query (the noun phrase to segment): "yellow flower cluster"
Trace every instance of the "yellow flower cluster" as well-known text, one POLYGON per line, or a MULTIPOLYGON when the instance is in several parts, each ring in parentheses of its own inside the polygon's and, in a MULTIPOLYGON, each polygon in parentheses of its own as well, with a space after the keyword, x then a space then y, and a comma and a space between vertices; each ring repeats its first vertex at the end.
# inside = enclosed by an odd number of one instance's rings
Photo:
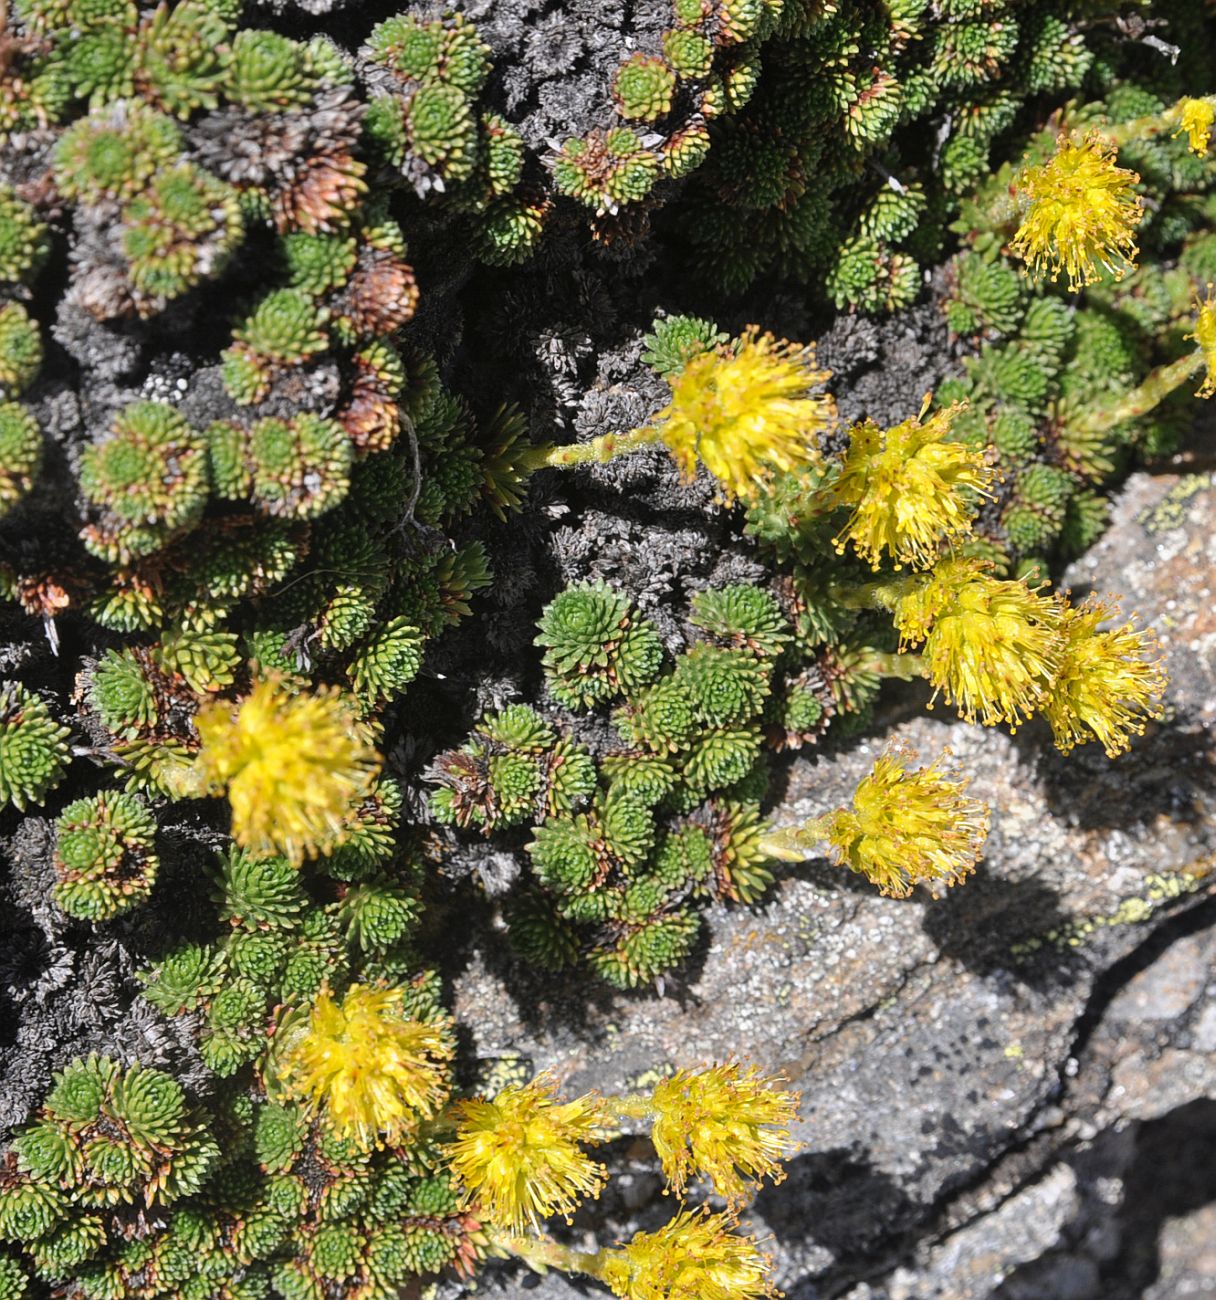
POLYGON ((1117 166, 1115 146, 1095 132, 1082 137, 1060 135, 1054 156, 1045 163, 1025 169, 1015 185, 1029 203, 1011 246, 1014 252, 1025 259, 1037 276, 1049 272, 1053 280, 1066 270, 1072 292, 1099 279, 1101 267, 1118 279, 1133 267, 1138 250, 1135 233, 1143 214, 1143 199, 1133 191, 1140 178, 1136 172, 1117 166))
POLYGON ((967 795, 969 780, 947 769, 948 752, 927 767, 909 770, 917 757, 912 750, 894 746, 883 753, 855 791, 852 809, 839 809, 826 818, 826 836, 837 862, 868 878, 885 896, 907 897, 918 882, 941 881, 951 886, 967 877, 979 859, 988 833, 989 811, 984 803, 967 795))
POLYGON ((657 1232, 636 1234, 627 1245, 607 1256, 600 1274, 614 1295, 625 1300, 760 1300, 777 1294, 768 1277, 771 1262, 759 1252, 755 1239, 732 1231, 735 1223, 728 1215, 699 1211, 684 1211, 657 1232))
POLYGON ((345 839, 350 812, 366 795, 380 764, 366 726, 359 721, 353 703, 332 687, 295 694, 276 676, 257 681, 250 693, 236 705, 216 700, 200 709, 195 723, 202 743, 198 764, 203 778, 215 790, 226 788, 232 811, 232 832, 240 846, 258 855, 282 855, 297 864, 308 856, 328 853, 345 839))
POLYGON ((448 1098, 447 1066, 452 1050, 449 1026, 410 1019, 404 1014, 402 990, 354 984, 339 1004, 326 988, 319 994, 306 1023, 299 1030, 279 1029, 288 1039, 276 1049, 277 1065, 285 1090, 323 1112, 332 1131, 366 1150, 378 1145, 399 1145, 415 1132, 420 1122, 433 1117, 448 1098))
POLYGON ((695 1071, 680 1071, 655 1086, 652 1102, 656 1116, 651 1135, 667 1181, 676 1194, 682 1196, 691 1176, 704 1175, 732 1209, 740 1209, 760 1181, 769 1176, 777 1183, 785 1176, 781 1164, 796 1148, 788 1127, 797 1118, 798 1094, 780 1088, 784 1080, 764 1076, 757 1067, 729 1063, 695 1071))
POLYGON ((1208 150, 1213 126, 1216 121, 1216 108, 1210 100, 1204 99, 1187 98, 1182 100, 1178 106, 1178 128, 1173 135, 1187 134, 1189 149, 1198 156, 1203 157, 1208 150))
POLYGON ((1161 697, 1167 683, 1152 631, 1136 630, 1130 622, 1103 630, 1102 625, 1120 612, 1113 602, 1090 597, 1079 607, 1065 609, 1061 663, 1042 711, 1051 726, 1058 749, 1068 754, 1079 743, 1097 740, 1112 759, 1129 749, 1131 736, 1143 733, 1147 719, 1161 716, 1161 697))
POLYGON ((979 561, 961 558, 943 561, 930 577, 896 604, 895 620, 905 645, 923 642, 928 679, 965 720, 991 726, 1004 721, 1014 728, 1039 709, 1060 664, 1062 611, 1058 603, 1040 595, 1023 582, 993 579, 979 561))
POLYGON ((478 1099, 459 1102, 452 1108, 457 1121, 456 1139, 446 1148, 450 1165, 464 1186, 466 1204, 476 1204, 478 1215, 498 1227, 515 1230, 528 1226, 538 1230, 540 1220, 554 1214, 570 1215, 584 1198, 597 1196, 606 1181, 606 1169, 584 1153, 579 1144, 600 1142, 606 1134, 606 1113, 602 1102, 590 1094, 564 1104, 555 1101, 555 1085, 543 1076, 524 1086, 504 1088, 492 1101, 478 1099))
POLYGON ((1206 371, 1204 380, 1195 394, 1200 397, 1209 398, 1216 394, 1216 298, 1213 286, 1209 284, 1204 298, 1198 302, 1194 332, 1188 336, 1197 342, 1205 363, 1206 371))
POLYGON ((895 619, 905 646, 923 642, 927 677, 966 720, 991 725, 1004 722, 1013 727, 1040 711, 1052 725, 1058 747, 1066 753, 1077 744, 1096 739, 1112 757, 1125 751, 1148 718, 1158 716, 1166 680, 1155 635, 1128 622, 1115 630, 1101 627, 1117 611, 1110 601, 1090 600, 1075 608, 1064 597, 1046 595, 1022 582, 995 579, 976 560, 950 559, 916 581, 895 601, 895 619))
POLYGON ((795 470, 821 461, 818 437, 836 422, 833 398, 815 390, 829 378, 829 372, 816 368, 813 345, 799 346, 750 329, 730 347, 703 353, 690 360, 673 382, 670 403, 656 416, 652 427, 671 452, 685 479, 692 480, 699 460, 718 481, 725 501, 755 501, 776 472, 795 470))
POLYGON ((854 426, 838 479, 831 492, 841 505, 852 507, 852 515, 836 541, 841 552, 848 541, 877 569, 885 552, 899 569, 906 564, 925 569, 939 557, 942 542, 955 540, 970 531, 975 498, 988 495, 995 473, 984 452, 947 439, 954 419, 963 407, 958 403, 923 420, 929 398, 920 414, 884 431, 868 419, 854 426))

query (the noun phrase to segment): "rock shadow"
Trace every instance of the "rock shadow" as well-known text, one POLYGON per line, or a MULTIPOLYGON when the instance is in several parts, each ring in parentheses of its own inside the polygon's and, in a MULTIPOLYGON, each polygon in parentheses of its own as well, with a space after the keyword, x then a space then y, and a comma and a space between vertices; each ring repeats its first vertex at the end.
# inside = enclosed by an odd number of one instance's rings
POLYGON ((1138 1135, 1136 1159, 1124 1180, 1124 1194, 1117 1215, 1122 1243, 1121 1252, 1102 1269, 1106 1300, 1132 1300, 1160 1277, 1160 1236, 1165 1220, 1182 1216, 1216 1201, 1216 1099, 1203 1097, 1144 1124, 1138 1135))
MULTIPOLYGON (((776 865, 775 872, 778 878, 792 878, 806 882, 825 893, 862 895, 871 900, 878 896, 876 887, 863 876, 845 867, 840 866, 823 856, 817 856, 794 863, 776 865)), ((757 906, 763 907, 769 896, 765 895, 757 906)))
POLYGON ((919 1213, 919 1208, 894 1177, 876 1168, 866 1152, 855 1146, 803 1153, 787 1163, 787 1178, 778 1185, 765 1187, 755 1200, 754 1210, 780 1242, 815 1245, 833 1254, 836 1269, 848 1269, 872 1264, 882 1244, 899 1234, 919 1213))
POLYGON ((556 1030, 578 1041, 597 1041, 612 1021, 629 1012, 626 1008, 653 1003, 656 998, 673 1000, 685 1011, 700 1005, 701 998, 696 991, 713 938, 707 916, 703 913, 703 924, 687 957, 652 982, 628 989, 617 989, 583 969, 553 972, 533 967, 515 954, 507 943, 484 942, 478 947, 487 968, 502 981, 520 1019, 530 1032, 552 1036, 556 1030))
POLYGON ((923 911, 922 927, 942 955, 956 960, 968 970, 984 978, 1005 973, 1033 989, 1048 990, 1071 983, 1085 958, 1066 942, 1075 920, 1062 908, 1058 891, 1038 879, 1013 880, 995 876, 987 862, 981 862, 966 883, 930 901, 923 911))
POLYGON ((1034 722, 1016 734, 1015 744, 1045 796, 1052 812, 1081 829, 1140 828, 1163 815, 1180 824, 1193 824, 1207 818, 1216 799, 1216 752, 1210 734, 1200 720, 1180 715, 1167 722, 1151 725, 1146 735, 1135 739, 1129 752, 1111 760, 1097 744, 1081 746, 1065 757, 1055 749, 1045 723, 1034 722))
POLYGON ((517 1300, 521 1297, 538 1295, 548 1300, 556 1296, 572 1296, 585 1297, 589 1300, 604 1300, 609 1294, 602 1284, 576 1274, 551 1274, 543 1276, 530 1270, 522 1262, 511 1260, 490 1260, 477 1271, 477 1294, 489 1300, 517 1300))
MULTIPOLYGON (((1135 1154, 1121 1175, 1122 1195, 1113 1205, 1103 1195, 1086 1195, 1077 1221, 1068 1225, 1060 1236, 1067 1243, 1106 1238, 1118 1243, 1097 1266, 1080 1245, 1053 1250, 1016 1268, 989 1296, 987 1300, 1037 1300, 1059 1294, 1060 1279, 1070 1274, 1091 1273, 1103 1300, 1140 1300, 1161 1277, 1161 1235, 1168 1220, 1184 1217, 1216 1201, 1216 1099, 1202 1098, 1180 1106, 1153 1120, 1141 1123, 1135 1133, 1135 1154)), ((1103 1166, 1102 1145, 1115 1156, 1114 1173, 1120 1170, 1116 1148, 1127 1136, 1113 1131, 1103 1134, 1091 1151, 1079 1154, 1074 1161, 1084 1186, 1086 1165, 1103 1166)))
POLYGON ((516 952, 494 914, 494 901, 479 895, 471 886, 461 885, 455 895, 440 902, 441 923, 429 926, 429 956, 437 963, 449 1001, 454 983, 476 956, 510 999, 514 1013, 528 1033, 561 1042, 597 1042, 628 1005, 651 1003, 657 996, 675 999, 683 1010, 700 1003, 694 988, 701 975, 713 936, 706 916, 688 957, 658 980, 626 991, 613 987, 581 968, 552 971, 529 963, 516 952))

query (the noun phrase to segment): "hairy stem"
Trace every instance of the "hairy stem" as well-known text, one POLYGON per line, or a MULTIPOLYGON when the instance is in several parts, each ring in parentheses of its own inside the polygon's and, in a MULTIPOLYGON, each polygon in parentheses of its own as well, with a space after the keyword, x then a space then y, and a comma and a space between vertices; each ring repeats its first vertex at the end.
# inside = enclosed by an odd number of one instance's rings
POLYGON ((882 677, 909 681, 926 675, 926 666, 922 655, 914 653, 888 652, 876 651, 864 666, 882 677))
POLYGON ((587 442, 563 445, 547 444, 537 447, 529 455, 526 462, 530 468, 559 468, 591 463, 603 464, 641 448, 656 443, 659 439, 658 431, 654 427, 645 426, 622 433, 606 433, 587 442))
POLYGON ((1139 386, 1126 393, 1110 406, 1088 413, 1074 423, 1079 431, 1097 433, 1104 432, 1119 424, 1143 415, 1150 411, 1192 376, 1205 368, 1205 359, 1201 349, 1153 370, 1139 386))
POLYGON ((642 1120, 651 1119, 655 1113, 653 1098, 648 1094, 614 1095, 604 1095, 603 1100, 616 1116, 623 1119, 642 1120))
POLYGON ((849 584, 832 584, 829 589, 830 597, 844 607, 852 609, 876 609, 893 610, 898 601, 909 593, 913 586, 913 578, 905 576, 867 583, 849 584))
POLYGON ((501 1250, 522 1260, 538 1272, 543 1273, 551 1269, 567 1273, 580 1273, 602 1280, 606 1253, 602 1251, 591 1253, 577 1250, 552 1240, 509 1234, 495 1234, 490 1235, 491 1244, 501 1250))
POLYGON ((1149 139, 1167 130, 1177 130, 1180 126, 1183 104, 1194 98, 1198 98, 1216 107, 1216 96, 1186 97, 1159 113, 1144 116, 1119 123, 1100 127, 1101 135, 1119 147, 1135 140, 1149 139))
POLYGON ((774 829, 762 836, 758 843, 759 850, 772 859, 790 862, 800 862, 814 857, 825 836, 829 814, 811 819, 797 826, 774 829))

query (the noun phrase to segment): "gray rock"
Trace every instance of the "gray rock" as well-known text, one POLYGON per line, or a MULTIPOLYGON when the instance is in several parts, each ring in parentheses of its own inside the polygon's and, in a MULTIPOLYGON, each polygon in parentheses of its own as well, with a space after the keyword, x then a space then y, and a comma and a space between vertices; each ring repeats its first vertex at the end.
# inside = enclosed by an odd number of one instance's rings
MULTIPOLYGON (((905 696, 889 732, 931 757, 948 744, 993 810, 992 838, 975 878, 943 896, 888 901, 824 861, 789 872, 761 907, 718 911, 693 975, 658 995, 574 1000, 570 991, 532 984, 490 952, 476 952, 455 983, 455 1010, 486 1065, 507 1056, 559 1074, 567 1091, 629 1089, 657 1069, 736 1056, 785 1073, 802 1091, 802 1149, 783 1184, 760 1192, 749 1218, 776 1257, 779 1283, 792 1300, 955 1297, 959 1300, 1202 1295, 1213 1270, 1201 1207, 1216 1194, 1216 1023, 1208 990, 1216 950, 1210 725, 1216 702, 1216 620, 1210 593, 1216 558, 1216 490, 1210 476, 1134 475, 1122 494, 1109 535, 1066 575, 1071 588, 1110 590, 1159 628, 1172 679, 1169 716, 1117 762, 1083 750, 1064 760, 1035 725, 1015 737, 961 725, 905 696)), ((844 754, 797 763, 778 820, 792 822, 837 804, 867 770, 882 742, 872 739, 844 754)), ((596 1212, 602 1240, 663 1221, 670 1203, 639 1198, 636 1183, 626 1198, 610 1196, 596 1212)), ((482 1281, 483 1295, 522 1294, 523 1276, 504 1265, 482 1281)), ((550 1276, 527 1292, 545 1300, 587 1294, 581 1283, 550 1276)))

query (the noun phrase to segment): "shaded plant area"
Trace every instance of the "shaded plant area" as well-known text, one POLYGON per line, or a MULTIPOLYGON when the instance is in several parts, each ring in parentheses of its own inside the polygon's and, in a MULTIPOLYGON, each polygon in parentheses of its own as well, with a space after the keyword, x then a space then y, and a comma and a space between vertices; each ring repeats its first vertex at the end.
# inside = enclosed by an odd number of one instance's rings
MULTIPOLYGON (((0 1297, 376 1300, 507 1257, 576 1275, 629 1300, 745 1300, 774 1294, 770 1263, 740 1217, 760 1188, 784 1176, 823 1211, 810 1230, 760 1196, 775 1227, 854 1260, 830 1203, 874 1200, 894 1220, 911 1208, 861 1149, 797 1152, 797 1095, 784 1077, 743 1061, 677 1061, 619 1094, 566 1097, 550 1076, 483 1071, 450 1007, 457 968, 482 949, 534 1021, 559 975, 572 1038, 583 1008, 688 991, 708 953, 714 909, 762 906, 784 875, 845 895, 966 888, 965 917, 1025 910, 1027 935, 1062 920, 1053 891, 980 868, 990 811, 951 756, 883 744, 883 697, 914 713, 937 700, 964 724, 1015 730, 1030 719, 1061 753, 1038 764, 1063 814, 1093 822, 1102 771, 1129 751, 1148 801, 1184 798, 1157 768, 1185 752, 1196 798, 1207 770, 1170 710, 1155 636, 1104 594, 1051 591, 1048 579, 1099 537, 1127 469, 1173 448, 1216 369, 1216 300, 1209 13, 1198 0, 1169 0, 1134 25, 1115 7, 966 0, 662 0, 414 4, 215 0, 19 0, 0 10, 0 1119, 0 1297), (546 1234, 545 1221, 615 1205, 601 1151, 674 1193, 673 1212, 594 1250, 546 1234), (849 790, 824 779, 796 825, 780 812, 789 769, 867 744, 874 760, 849 790)), ((981 974, 1004 961, 994 945, 951 949, 940 896, 922 922, 946 956, 981 974)))

